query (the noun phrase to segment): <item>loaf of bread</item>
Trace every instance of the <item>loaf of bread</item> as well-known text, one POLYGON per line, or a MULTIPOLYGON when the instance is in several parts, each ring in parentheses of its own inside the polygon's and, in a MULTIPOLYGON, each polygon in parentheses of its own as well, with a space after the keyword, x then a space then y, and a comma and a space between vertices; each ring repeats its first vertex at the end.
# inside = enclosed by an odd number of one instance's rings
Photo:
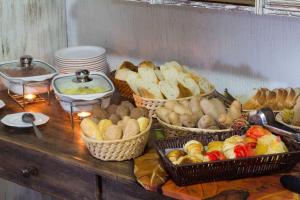
POLYGON ((266 88, 261 88, 256 91, 256 93, 250 99, 243 104, 243 109, 246 110, 254 110, 259 109, 265 107, 269 107, 274 110, 278 110, 289 109, 293 108, 300 93, 299 89, 297 88, 285 88, 287 89, 281 88, 277 88, 273 90, 270 90, 266 88))

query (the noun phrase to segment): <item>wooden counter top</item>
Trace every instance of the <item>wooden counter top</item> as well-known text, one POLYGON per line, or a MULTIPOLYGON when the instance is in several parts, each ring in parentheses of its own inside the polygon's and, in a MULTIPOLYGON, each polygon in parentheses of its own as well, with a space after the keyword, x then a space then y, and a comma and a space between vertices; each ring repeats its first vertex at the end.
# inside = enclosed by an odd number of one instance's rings
MULTIPOLYGON (((0 123, 0 141, 11 143, 18 146, 51 156, 54 159, 64 162, 69 165, 77 166, 102 177, 106 177, 110 179, 129 183, 136 182, 133 173, 132 162, 128 161, 120 162, 106 162, 95 159, 89 153, 80 137, 78 128, 79 122, 76 121, 74 135, 71 127, 69 115, 60 107, 59 103, 55 98, 53 94, 51 94, 51 102, 49 106, 47 103, 40 103, 27 105, 25 111, 41 112, 51 117, 48 123, 39 127, 44 135, 42 140, 36 138, 31 128, 25 129, 10 128, 0 123)), ((4 117, 6 114, 10 114, 18 112, 23 112, 23 109, 18 105, 7 95, 6 91, 0 91, 0 99, 6 103, 6 106, 0 110, 0 118, 4 117)))

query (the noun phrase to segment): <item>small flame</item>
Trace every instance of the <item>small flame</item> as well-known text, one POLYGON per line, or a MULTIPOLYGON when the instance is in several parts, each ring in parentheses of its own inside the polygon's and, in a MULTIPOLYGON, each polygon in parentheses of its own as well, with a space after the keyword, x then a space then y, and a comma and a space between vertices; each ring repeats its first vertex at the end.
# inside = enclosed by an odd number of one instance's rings
POLYGON ((83 111, 84 112, 79 112, 77 115, 78 117, 82 119, 88 117, 92 115, 92 113, 83 111))
POLYGON ((26 94, 28 95, 24 95, 24 98, 30 101, 33 101, 36 97, 36 95, 32 94, 26 94))

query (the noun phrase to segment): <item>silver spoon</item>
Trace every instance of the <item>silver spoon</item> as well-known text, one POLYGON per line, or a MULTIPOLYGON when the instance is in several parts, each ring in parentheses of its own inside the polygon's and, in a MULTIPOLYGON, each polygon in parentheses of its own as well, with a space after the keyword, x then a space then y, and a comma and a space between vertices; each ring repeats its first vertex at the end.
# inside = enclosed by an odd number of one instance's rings
POLYGON ((26 123, 31 123, 33 127, 36 137, 38 137, 40 139, 43 137, 41 132, 40 131, 36 126, 34 123, 35 119, 34 115, 30 113, 24 113, 22 116, 22 121, 26 123))

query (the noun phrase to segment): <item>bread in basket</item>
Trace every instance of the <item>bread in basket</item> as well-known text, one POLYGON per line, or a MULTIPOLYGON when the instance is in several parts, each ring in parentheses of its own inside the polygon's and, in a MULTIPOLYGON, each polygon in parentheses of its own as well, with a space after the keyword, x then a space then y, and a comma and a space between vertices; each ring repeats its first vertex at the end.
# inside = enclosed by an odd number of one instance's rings
MULTIPOLYGON (((189 70, 185 67, 173 61, 157 67, 151 61, 143 61, 134 71, 132 68, 133 64, 129 66, 128 62, 124 62, 118 69, 115 74, 115 79, 121 81, 126 82, 133 93, 133 97, 137 106, 140 107, 145 107, 154 113, 155 109, 167 101, 177 99, 182 100, 190 98, 193 96, 206 96, 212 94, 215 90, 214 86, 205 78, 200 76, 189 70)), ((121 91, 125 91, 124 83, 120 90, 121 91)), ((126 91, 129 91, 127 87, 126 91)))

